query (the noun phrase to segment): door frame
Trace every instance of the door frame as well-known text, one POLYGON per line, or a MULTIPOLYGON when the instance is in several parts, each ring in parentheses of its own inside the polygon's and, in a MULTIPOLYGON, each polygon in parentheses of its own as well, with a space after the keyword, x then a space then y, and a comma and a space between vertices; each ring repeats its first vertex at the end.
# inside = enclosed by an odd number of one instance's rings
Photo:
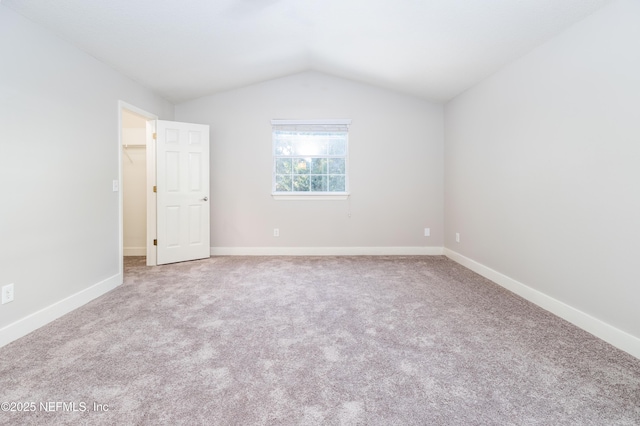
POLYGON ((147 120, 146 143, 146 185, 147 201, 146 205, 147 227, 146 245, 147 249, 146 257, 148 266, 156 266, 156 253, 153 241, 156 237, 156 201, 154 195, 153 188, 156 178, 156 167, 155 146, 153 138, 153 134, 158 116, 119 99, 118 104, 118 164, 119 200, 119 223, 118 227, 119 237, 119 263, 120 275, 122 276, 124 268, 123 264, 124 260, 124 241, 123 194, 122 188, 123 178, 123 162, 122 143, 123 139, 122 130, 122 111, 126 110, 141 116, 147 120))

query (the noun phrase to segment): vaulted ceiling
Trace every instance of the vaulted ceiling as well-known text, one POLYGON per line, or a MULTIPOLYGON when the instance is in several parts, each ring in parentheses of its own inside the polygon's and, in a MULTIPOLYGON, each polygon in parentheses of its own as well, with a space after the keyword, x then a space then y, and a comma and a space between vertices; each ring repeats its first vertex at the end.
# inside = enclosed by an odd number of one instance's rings
POLYGON ((113 0, 103 1, 71 0, 3 0, 2 4, 47 28, 91 55, 175 103, 210 94, 304 71, 313 70, 403 92, 434 101, 447 101, 503 66, 611 1, 607 0, 252 0, 113 0))

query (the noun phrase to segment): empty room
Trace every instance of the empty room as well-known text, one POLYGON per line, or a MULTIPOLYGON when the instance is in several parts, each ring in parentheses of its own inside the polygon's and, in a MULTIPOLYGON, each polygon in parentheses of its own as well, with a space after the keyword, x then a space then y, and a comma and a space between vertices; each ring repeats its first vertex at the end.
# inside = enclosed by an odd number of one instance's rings
POLYGON ((639 0, 234 0, 177 2, 0 0, 0 174, 3 190, 0 211, 0 424, 429 425, 636 425, 640 423, 640 27, 639 0))

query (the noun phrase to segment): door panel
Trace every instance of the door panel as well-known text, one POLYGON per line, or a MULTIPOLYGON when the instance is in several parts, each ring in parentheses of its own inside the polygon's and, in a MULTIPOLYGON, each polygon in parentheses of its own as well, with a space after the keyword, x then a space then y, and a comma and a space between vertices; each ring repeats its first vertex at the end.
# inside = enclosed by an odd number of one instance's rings
POLYGON ((189 244, 202 244, 202 230, 200 229, 200 225, 202 222, 202 207, 199 205, 190 205, 189 208, 189 216, 190 214, 189 222, 190 226, 189 231, 189 244))
POLYGON ((210 246, 209 167, 209 126, 158 120, 156 129, 157 139, 157 264, 163 264, 210 257, 210 246))
POLYGON ((202 180, 202 155, 199 153, 189 153, 189 171, 190 169, 189 178, 189 190, 193 192, 201 191, 202 185, 201 178, 202 180))

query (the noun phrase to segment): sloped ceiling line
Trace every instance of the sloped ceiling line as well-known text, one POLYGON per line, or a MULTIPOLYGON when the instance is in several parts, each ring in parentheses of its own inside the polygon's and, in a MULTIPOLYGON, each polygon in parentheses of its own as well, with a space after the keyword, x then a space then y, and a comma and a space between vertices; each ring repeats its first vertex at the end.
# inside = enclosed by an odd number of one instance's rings
POLYGON ((382 0, 193 0, 186 2, 158 2, 154 0, 112 0, 105 2, 78 0, 3 0, 1 4, 12 9, 55 33, 95 57, 174 103, 304 71, 314 70, 406 93, 433 101, 447 101, 521 55, 613 0, 406 0, 393 2, 382 0))

